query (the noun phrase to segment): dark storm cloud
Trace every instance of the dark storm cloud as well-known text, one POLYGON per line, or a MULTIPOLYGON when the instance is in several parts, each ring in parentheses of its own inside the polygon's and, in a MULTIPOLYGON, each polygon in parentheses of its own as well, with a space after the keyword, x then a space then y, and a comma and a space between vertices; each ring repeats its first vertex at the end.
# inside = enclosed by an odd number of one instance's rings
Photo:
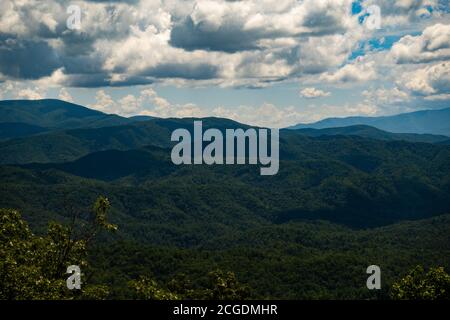
POLYGON ((112 81, 110 75, 106 73, 96 73, 94 74, 72 74, 67 76, 66 85, 73 87, 96 88, 108 86, 113 87, 117 87, 137 85, 145 85, 154 83, 154 79, 149 77, 141 76, 127 76, 122 79, 118 80, 112 81))
POLYGON ((9 77, 23 79, 38 79, 52 74, 52 72, 62 66, 59 58, 53 48, 48 45, 46 41, 41 41, 25 40, 13 38, 4 35, 0 37, 0 72, 9 77))
POLYGON ((104 72, 102 67, 103 61, 100 57, 96 56, 86 55, 81 55, 79 56, 64 56, 60 58, 64 66, 64 72, 67 74, 94 74, 104 72))
POLYGON ((241 51, 258 49, 257 41, 262 37, 256 32, 243 32, 240 25, 226 24, 222 25, 216 30, 209 30, 204 27, 203 23, 195 24, 190 17, 188 17, 181 22, 175 24, 171 32, 170 44, 176 47, 191 51, 198 49, 227 52, 231 53, 241 51))
POLYGON ((336 33, 345 32, 345 28, 341 23, 340 17, 334 14, 328 14, 325 12, 319 10, 317 11, 313 11, 307 14, 303 22, 303 26, 310 28, 310 33, 305 33, 304 36, 308 35, 312 35, 316 36, 332 34, 336 33))
POLYGON ((205 64, 192 64, 194 65, 171 63, 164 63, 166 64, 161 64, 153 68, 147 70, 142 74, 153 76, 157 78, 182 78, 187 79, 198 80, 211 79, 217 77, 218 71, 218 67, 213 65, 205 64))

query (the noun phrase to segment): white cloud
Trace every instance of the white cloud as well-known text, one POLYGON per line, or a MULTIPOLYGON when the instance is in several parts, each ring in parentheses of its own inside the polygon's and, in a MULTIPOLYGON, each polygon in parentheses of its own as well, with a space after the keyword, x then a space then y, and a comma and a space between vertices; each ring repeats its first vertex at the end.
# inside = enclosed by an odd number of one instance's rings
POLYGON ((106 93, 103 89, 96 91, 95 103, 88 106, 91 108, 107 113, 115 113, 117 112, 116 108, 116 104, 112 97, 106 93))
POLYGON ((364 90, 362 93, 363 97, 372 103, 379 105, 384 105, 389 104, 400 103, 409 100, 410 98, 409 94, 401 90, 397 87, 395 87, 390 89, 380 88, 373 90, 364 90))
POLYGON ((16 94, 16 98, 21 99, 27 99, 32 100, 43 99, 45 96, 45 91, 40 88, 37 87, 33 88, 27 88, 19 90, 16 94))
POLYGON ((365 60, 358 60, 353 63, 347 64, 341 68, 334 72, 328 72, 320 76, 320 80, 333 83, 361 82, 363 82, 376 79, 377 75, 374 61, 363 62, 365 60))
POLYGON ((71 95, 67 89, 65 88, 61 88, 58 97, 60 99, 69 102, 74 102, 74 101, 71 95))
POLYGON ((330 96, 331 93, 318 89, 312 87, 308 87, 301 90, 300 93, 301 96, 307 98, 314 98, 325 97, 330 96))
POLYGON ((219 80, 225 84, 252 82, 249 86, 267 85, 267 81, 280 80, 300 76, 304 73, 317 73, 342 64, 364 34, 356 16, 350 14, 352 0, 262 0, 234 1, 216 0, 156 1, 103 2, 97 1, 79 2, 82 13, 81 31, 69 31, 65 25, 67 14, 65 10, 70 2, 53 0, 42 2, 31 0, 13 0, 2 4, 0 12, 0 32, 16 38, 18 42, 27 39, 44 42, 49 45, 47 56, 52 56, 47 70, 37 70, 48 79, 55 80, 62 86, 96 87, 122 85, 148 84, 169 79, 185 79, 192 82, 209 80, 214 81, 219 80))
POLYGON ((159 96, 153 88, 147 88, 140 91, 140 94, 136 96, 131 94, 125 96, 116 101, 102 89, 98 90, 96 94, 96 102, 90 105, 91 108, 107 113, 113 113, 125 116, 140 115, 147 115, 164 118, 173 117, 203 117, 208 114, 203 109, 196 105, 191 103, 181 104, 173 104, 164 98, 159 96))
POLYGON ((433 99, 437 99, 450 93, 450 62, 443 62, 429 66, 428 66, 403 74, 401 80, 398 81, 398 85, 403 87, 416 95, 429 97, 427 98, 432 101, 433 96, 438 96, 433 99))
POLYGON ((381 16, 381 27, 393 29, 412 25, 424 21, 429 20, 434 17, 439 18, 441 14, 439 7, 439 0, 366 0, 362 2, 362 7, 367 8, 372 5, 380 6, 381 16))
POLYGON ((398 42, 394 44, 390 51, 390 55, 396 63, 420 63, 450 59, 450 24, 447 25, 443 24, 436 24, 426 28, 421 35, 415 36, 408 35, 401 38, 398 42))
POLYGON ((317 105, 311 104, 300 107, 290 106, 282 107, 269 103, 264 103, 259 106, 248 106, 244 105, 233 108, 218 107, 213 110, 213 115, 219 117, 225 117, 242 123, 266 127, 275 127, 282 128, 301 123, 307 123, 317 121, 327 117, 331 114, 343 117, 357 115, 377 115, 378 109, 375 105, 364 103, 337 105, 330 105, 326 104, 319 107, 317 105))

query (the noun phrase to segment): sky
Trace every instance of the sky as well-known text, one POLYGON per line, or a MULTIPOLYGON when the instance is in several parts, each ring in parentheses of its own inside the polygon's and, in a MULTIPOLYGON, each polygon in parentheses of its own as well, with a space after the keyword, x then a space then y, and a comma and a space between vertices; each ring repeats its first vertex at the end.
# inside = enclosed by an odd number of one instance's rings
POLYGON ((298 123, 312 122, 329 117, 389 115, 425 109, 438 109, 450 106, 450 9, 448 0, 303 0, 132 0, 124 1, 0 0, 0 99, 31 99, 56 98, 79 104, 108 113, 116 113, 124 116, 145 115, 160 117, 225 117, 248 124, 272 127, 284 127, 298 123))

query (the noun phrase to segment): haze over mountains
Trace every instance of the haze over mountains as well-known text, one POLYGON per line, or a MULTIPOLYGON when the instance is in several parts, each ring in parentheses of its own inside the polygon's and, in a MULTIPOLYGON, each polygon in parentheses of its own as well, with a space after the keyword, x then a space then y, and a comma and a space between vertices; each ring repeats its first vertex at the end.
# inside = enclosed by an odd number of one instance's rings
POLYGON ((444 108, 446 109, 434 110, 425 110, 391 116, 371 117, 357 117, 335 118, 328 118, 314 123, 304 124, 298 124, 288 128, 293 129, 310 128, 319 129, 338 127, 343 127, 357 125, 366 125, 375 127, 379 129, 396 133, 408 133, 429 134, 433 134, 450 136, 450 108, 444 108))
MULTIPOLYGON (((58 100, 46 99, 48 100, 20 100, 0 101, 0 139, 4 140, 0 145, 0 164, 21 164, 33 162, 58 162, 71 161, 93 152, 108 150, 128 150, 149 145, 166 148, 170 146, 170 133, 177 128, 192 129, 192 119, 162 119, 145 116, 138 116, 127 118, 111 114, 107 114, 78 105, 58 100)), ((346 127, 319 129, 313 129, 309 128, 294 130, 298 134, 310 137, 330 136, 357 136, 385 141, 401 140, 415 142, 423 142, 448 144, 450 140, 448 136, 427 134, 408 134, 387 132, 367 125, 353 125, 346 127)), ((211 127, 220 129, 233 128, 245 128, 249 126, 231 120, 218 118, 205 118, 205 128, 211 127)))
MULTIPOLYGON (((95 128, 124 125, 151 120, 154 117, 146 116, 140 116, 124 117, 113 114, 107 114, 75 104, 55 99, 44 99, 42 100, 6 100, 0 101, 0 139, 14 138, 48 131, 63 130, 79 128, 95 128)), ((450 135, 450 108, 438 110, 426 110, 384 117, 363 117, 329 118, 311 124, 298 124, 287 129, 333 129, 320 131, 306 130, 298 131, 303 134, 311 136, 330 135, 340 134, 345 135, 355 135, 379 139, 416 141, 421 142, 438 142, 446 140, 450 135), (425 134, 421 136, 415 135, 397 135, 391 133, 402 133, 425 134)))

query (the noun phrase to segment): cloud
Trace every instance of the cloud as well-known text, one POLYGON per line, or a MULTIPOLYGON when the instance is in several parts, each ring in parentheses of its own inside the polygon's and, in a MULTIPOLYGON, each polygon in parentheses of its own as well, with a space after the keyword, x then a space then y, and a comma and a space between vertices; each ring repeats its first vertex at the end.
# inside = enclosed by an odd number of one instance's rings
POLYGON ((396 114, 414 110, 415 108, 414 104, 414 100, 410 93, 406 90, 403 90, 396 86, 392 88, 386 88, 383 86, 378 88, 372 88, 365 90, 361 93, 363 100, 362 104, 373 107, 376 114, 396 114))
POLYGON ((234 52, 260 49, 264 47, 264 40, 304 36, 319 36, 329 34, 343 33, 358 26, 357 18, 350 15, 351 1, 343 0, 332 1, 328 0, 311 0, 301 1, 284 0, 280 1, 274 0, 267 0, 261 1, 251 0, 245 1, 201 0, 195 2, 192 12, 186 17, 175 23, 171 33, 170 43, 174 46, 188 50, 195 50, 199 49, 215 51, 234 52))
POLYGON ((420 96, 428 97, 429 100, 442 98, 449 94, 450 94, 450 63, 449 61, 436 64, 405 73, 402 77, 402 79, 398 81, 398 85, 402 86, 413 94, 420 96))
POLYGON ((395 1, 389 0, 366 0, 362 2, 363 8, 367 8, 370 6, 375 5, 380 7, 381 15, 381 24, 382 28, 399 28, 399 27, 416 23, 435 17, 439 17, 442 11, 438 0, 399 0, 395 1))
POLYGON ((415 36, 408 35, 401 38, 398 42, 394 44, 389 53, 396 63, 402 64, 407 63, 423 63, 450 59, 450 24, 447 25, 443 24, 435 24, 435 25, 425 28, 421 35, 415 36))
POLYGON ((362 60, 358 60, 353 63, 347 64, 341 68, 334 72, 327 72, 320 76, 320 80, 332 83, 340 83, 359 82, 363 82, 376 79, 377 75, 375 63, 374 61, 369 61, 365 62, 362 58, 362 60))
POLYGON ((61 88, 58 97, 60 99, 69 102, 74 102, 74 101, 71 95, 66 88, 61 88))
POLYGON ((298 122, 304 118, 301 112, 292 106, 284 108, 277 107, 276 105, 268 103, 264 103, 259 106, 249 106, 243 105, 232 108, 218 107, 213 110, 212 114, 213 116, 227 118, 247 124, 265 127, 276 127, 281 128, 298 122))
POLYGON ((55 51, 49 46, 47 42, 42 41, 22 40, 14 37, 4 36, 0 36, 0 72, 11 78, 20 79, 38 79, 42 77, 51 75, 51 73, 61 66, 61 64, 55 51))
POLYGON ((305 88, 300 91, 300 95, 303 97, 311 99, 314 98, 325 97, 330 96, 331 93, 329 92, 322 91, 322 90, 311 87, 307 87, 309 88, 305 88))
POLYGON ((81 30, 70 30, 66 28, 67 6, 72 2, 51 0, 43 2, 31 0, 13 0, 1 4, 0 19, 1 58, 12 63, 0 63, 0 72, 7 77, 19 79, 41 79, 59 72, 58 83, 65 87, 91 87, 140 85, 176 79, 194 81, 218 80, 229 85, 246 83, 254 87, 267 86, 270 82, 299 77, 306 73, 319 73, 342 64, 363 35, 357 17, 350 14, 351 0, 304 0, 270 0, 226 1, 222 0, 150 1, 77 1, 82 13, 81 30), (38 58, 40 64, 30 64, 38 58), (8 34, 8 41, 2 40, 8 34))
POLYGON ((218 107, 213 110, 213 115, 219 117, 225 117, 242 123, 266 127, 273 127, 284 128, 295 124, 313 122, 326 118, 330 114, 336 116, 369 115, 375 115, 378 110, 376 106, 369 104, 363 103, 339 105, 323 105, 319 108, 313 104, 300 107, 290 106, 282 107, 269 103, 264 103, 258 106, 253 106, 243 105, 232 108, 218 107))
POLYGON ((409 94, 399 89, 398 86, 390 89, 383 88, 379 88, 374 90, 363 90, 362 95, 368 102, 369 100, 372 104, 381 105, 385 105, 392 104, 401 103, 410 99, 409 94))
POLYGON ((171 117, 203 117, 207 114, 203 109, 196 105, 191 103, 181 104, 173 104, 164 98, 159 96, 153 88, 146 88, 140 91, 139 95, 135 95, 129 94, 116 101, 102 89, 98 90, 95 98, 96 102, 90 105, 91 108, 107 113, 113 113, 125 116, 140 115, 150 115, 150 116, 166 118, 171 117))
POLYGON ((35 100, 42 99, 45 97, 45 93, 42 89, 35 87, 37 88, 31 89, 33 88, 27 88, 19 90, 16 94, 16 98, 20 99, 24 99, 35 100))
POLYGON ((98 110, 107 113, 116 113, 117 111, 116 104, 115 102, 110 95, 109 95, 103 90, 98 90, 96 93, 95 100, 96 100, 94 104, 89 105, 90 108, 98 110))
MULTIPOLYGON (((352 14, 352 0, 248 0, 244 1, 206 0, 182 0, 76 1, 82 12, 81 30, 68 30, 66 26, 68 0, 12 0, 0 2, 0 83, 16 81, 15 92, 2 92, 2 96, 45 97, 44 88, 55 88, 62 99, 71 99, 69 91, 72 87, 95 88, 96 98, 91 107, 110 113, 125 115, 146 114, 160 117, 203 116, 209 115, 226 116, 244 122, 270 126, 283 126, 302 121, 314 121, 331 114, 335 116, 388 113, 397 108, 408 108, 420 100, 422 108, 431 105, 431 101, 440 101, 443 105, 448 99, 448 61, 450 57, 450 26, 448 22, 448 7, 443 9, 443 0, 372 0, 358 1, 363 9, 374 4, 381 7, 381 30, 368 30, 360 20, 362 14, 352 14), (286 106, 290 98, 295 103, 296 95, 279 98, 283 106, 267 103, 251 106, 223 107, 221 101, 208 101, 207 107, 189 103, 174 103, 146 85, 169 85, 173 87, 203 87, 207 86, 261 89, 274 85, 282 86, 289 82, 306 84, 300 94, 309 100, 307 106, 286 106), (362 94, 351 93, 341 105, 323 104, 331 99, 313 99, 329 96, 329 92, 317 89, 323 86, 323 82, 349 91, 356 85, 362 94), (107 87, 121 87, 142 85, 140 93, 126 91, 118 100, 107 87), (382 49, 372 44, 374 39, 386 39, 382 49)), ((340 92, 333 91, 333 99, 339 99, 340 92)))

